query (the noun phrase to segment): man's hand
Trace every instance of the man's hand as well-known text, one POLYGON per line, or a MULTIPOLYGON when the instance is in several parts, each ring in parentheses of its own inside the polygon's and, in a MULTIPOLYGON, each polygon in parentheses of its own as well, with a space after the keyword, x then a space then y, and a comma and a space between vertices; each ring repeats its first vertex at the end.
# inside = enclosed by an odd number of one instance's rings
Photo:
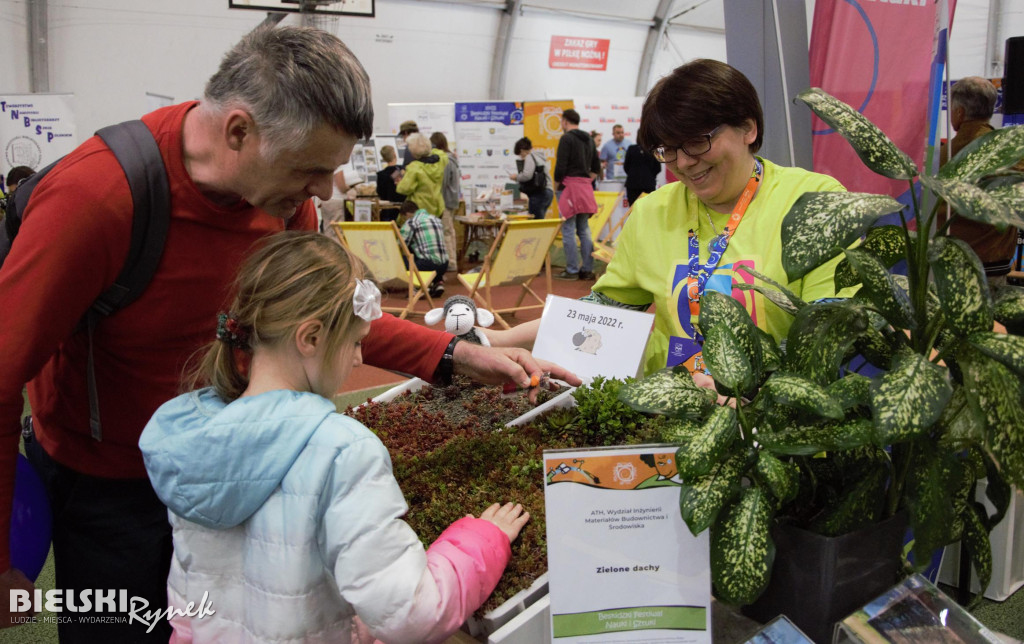
POLYGON ((24 619, 36 614, 29 611, 13 613, 10 609, 10 595, 12 590, 27 590, 32 596, 34 589, 34 585, 19 569, 11 568, 5 572, 0 574, 0 629, 6 628, 24 623, 23 621, 14 622, 15 615, 20 619, 24 619))
MULTIPOLYGON (((468 342, 460 342, 456 345, 453 355, 455 373, 466 376, 475 381, 486 384, 503 384, 510 381, 524 389, 530 388, 532 378, 536 375, 538 379, 547 374, 552 378, 562 380, 573 386, 579 386, 583 382, 574 373, 556 364, 541 360, 536 360, 526 349, 505 347, 486 347, 468 342)), ((531 388, 527 397, 535 404, 538 388, 531 388)))
POLYGON ((727 397, 722 395, 717 392, 714 379, 710 376, 702 372, 690 373, 694 381, 699 387, 706 388, 716 392, 718 405, 727 405, 734 408, 736 407, 736 402, 734 398, 727 397))

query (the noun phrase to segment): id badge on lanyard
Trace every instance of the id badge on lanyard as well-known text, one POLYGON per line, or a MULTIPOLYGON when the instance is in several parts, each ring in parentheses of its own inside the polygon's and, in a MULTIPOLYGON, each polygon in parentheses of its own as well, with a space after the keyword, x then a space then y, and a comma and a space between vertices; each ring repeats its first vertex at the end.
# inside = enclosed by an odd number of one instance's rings
POLYGON ((763 172, 761 163, 755 159, 755 169, 735 206, 728 222, 721 233, 713 238, 708 245, 709 259, 702 267, 699 260, 699 242, 697 230, 690 229, 688 233, 688 270, 686 292, 690 318, 680 320, 684 330, 690 334, 689 338, 670 336, 669 341, 667 364, 669 368, 683 363, 691 372, 707 372, 702 357, 703 338, 692 322, 699 317, 700 307, 700 300, 709 279, 716 269, 757 190, 763 172))

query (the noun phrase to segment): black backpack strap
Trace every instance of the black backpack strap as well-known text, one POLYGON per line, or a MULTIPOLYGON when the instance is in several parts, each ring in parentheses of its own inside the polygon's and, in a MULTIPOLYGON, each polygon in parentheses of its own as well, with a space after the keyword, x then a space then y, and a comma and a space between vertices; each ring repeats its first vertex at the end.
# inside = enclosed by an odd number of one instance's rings
POLYGON ((138 119, 103 128, 96 133, 112 151, 123 169, 131 191, 133 203, 132 237, 128 256, 114 284, 98 297, 86 314, 86 324, 88 336, 88 355, 87 374, 90 405, 90 427, 93 438, 102 441, 102 434, 93 357, 93 331, 99 320, 123 308, 138 298, 149 284, 158 267, 166 240, 170 221, 170 190, 165 167, 159 148, 149 128, 138 119))

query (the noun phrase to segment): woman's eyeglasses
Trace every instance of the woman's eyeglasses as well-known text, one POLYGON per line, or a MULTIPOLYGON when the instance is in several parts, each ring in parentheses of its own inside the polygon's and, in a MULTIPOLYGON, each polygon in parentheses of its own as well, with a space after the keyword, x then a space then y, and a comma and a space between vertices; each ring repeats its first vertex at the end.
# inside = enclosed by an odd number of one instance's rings
POLYGON ((712 143, 712 139, 724 125, 720 125, 708 133, 689 139, 674 147, 668 147, 661 145, 654 149, 652 153, 656 160, 662 163, 669 163, 675 161, 678 155, 678 150, 682 150, 684 154, 690 157, 696 157, 704 154, 711 150, 712 143))

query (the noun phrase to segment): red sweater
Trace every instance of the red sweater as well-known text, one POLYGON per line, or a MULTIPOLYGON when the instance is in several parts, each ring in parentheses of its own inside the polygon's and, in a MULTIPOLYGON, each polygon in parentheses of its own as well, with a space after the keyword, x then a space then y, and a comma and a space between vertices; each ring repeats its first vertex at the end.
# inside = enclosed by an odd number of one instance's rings
MULTIPOLYGON (((0 328, 0 530, 0 572, 9 569, 8 538, 23 385, 27 383, 37 440, 57 462, 89 475, 114 478, 144 478, 146 474, 137 442, 144 426, 159 405, 178 394, 187 360, 214 337, 216 313, 227 306, 231 281, 245 253, 259 238, 288 228, 316 229, 315 209, 308 200, 287 223, 243 202, 225 208, 206 199, 187 175, 183 160, 182 135, 184 115, 198 103, 190 102, 157 110, 142 119, 152 130, 163 155, 171 191, 171 224, 159 269, 140 299, 98 325, 94 337, 95 371, 103 433, 102 442, 91 438, 85 364, 87 343, 76 327, 93 300, 116 278, 128 253, 132 218, 132 201, 124 174, 114 156, 95 136, 68 155, 35 189, 16 241, 0 273, 0 298, 4 311, 0 328)), ((387 315, 375 322, 363 350, 367 362, 429 378, 451 336, 387 315)))

